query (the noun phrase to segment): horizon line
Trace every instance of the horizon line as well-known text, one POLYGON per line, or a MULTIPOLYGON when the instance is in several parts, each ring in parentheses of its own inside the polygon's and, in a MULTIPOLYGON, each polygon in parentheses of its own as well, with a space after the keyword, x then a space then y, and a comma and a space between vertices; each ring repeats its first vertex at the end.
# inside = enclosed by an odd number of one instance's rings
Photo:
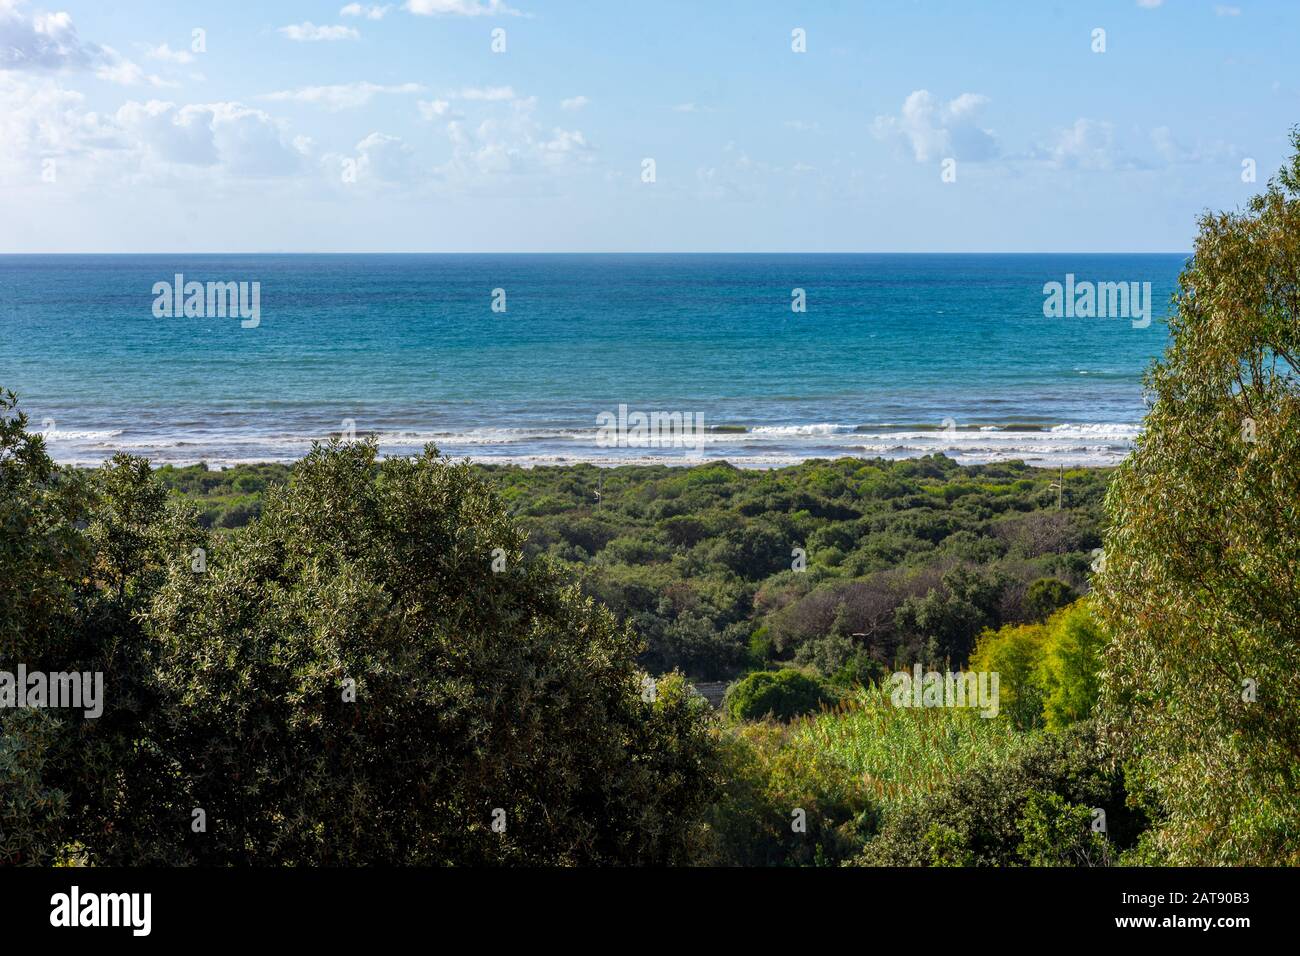
POLYGON ((130 251, 122 252, 78 251, 0 252, 0 257, 41 256, 260 256, 268 255, 293 256, 531 256, 623 256, 652 255, 703 256, 716 255, 739 256, 804 255, 956 256, 1025 255, 1147 255, 1155 256, 1192 255, 1192 250, 1147 251, 1103 250, 1071 251, 1042 250, 1028 251, 869 251, 847 250, 805 251, 772 250, 752 251, 688 251, 648 250, 604 251, 569 250, 559 251, 473 251, 461 252, 439 251, 324 251, 302 250, 208 251, 130 251))

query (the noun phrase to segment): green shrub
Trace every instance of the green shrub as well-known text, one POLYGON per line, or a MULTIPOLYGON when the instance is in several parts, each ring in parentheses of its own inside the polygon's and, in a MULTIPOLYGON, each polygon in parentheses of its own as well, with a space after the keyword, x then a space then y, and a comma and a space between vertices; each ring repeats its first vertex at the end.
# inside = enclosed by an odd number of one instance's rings
POLYGON ((970 660, 974 670, 999 672, 1000 712, 1022 730, 1044 727, 1056 731, 1091 716, 1099 695, 1102 652, 1109 637, 1095 615, 1091 600, 1083 599, 1057 612, 1042 624, 1008 625, 996 631, 984 631, 970 660))
POLYGON ((1044 621, 1059 609, 1073 602, 1077 597, 1077 592, 1066 583, 1056 578, 1040 578, 1031 583, 1026 592, 1023 605, 1027 619, 1036 622, 1044 621))
POLYGON ((58 720, 41 710, 5 711, 0 721, 0 865, 26 865, 47 866, 54 862, 62 843, 68 799, 67 794, 50 786, 45 777, 45 764, 58 732, 58 720))
POLYGON ((927 866, 1107 865, 1135 843, 1148 822, 1142 813, 1129 807, 1122 774, 1115 769, 1094 723, 1084 721, 1061 734, 1040 734, 1030 748, 1005 760, 987 760, 954 776, 942 789, 890 816, 856 862, 864 865, 927 866), (1091 830, 1095 810, 1104 812, 1105 840, 1091 830))
POLYGON ((1030 793, 1018 826, 1021 837, 1018 853, 1027 866, 1109 866, 1114 860, 1114 853, 1106 837, 1097 827, 1094 809, 1082 804, 1072 803, 1056 793, 1030 793))
POLYGON ((665 680, 649 704, 641 696, 635 635, 541 564, 522 563, 522 539, 491 490, 470 467, 441 461, 432 450, 420 458, 376 461, 373 444, 318 447, 296 467, 290 484, 269 494, 262 518, 212 552, 205 576, 174 567, 155 601, 148 631, 162 653, 156 677, 166 718, 156 725, 158 746, 173 758, 185 791, 183 804, 157 808, 174 822, 193 861, 212 864, 673 863, 691 858, 705 799, 713 784, 706 707, 692 699, 680 678, 665 680), (189 806, 207 809, 208 832, 188 833, 189 806), (507 555, 505 571, 492 571, 494 548, 507 555))
POLYGON ((1099 696, 1103 651, 1109 636, 1095 616, 1090 601, 1081 601, 1055 615, 1049 623, 1049 637, 1039 668, 1038 680, 1042 689, 1044 722, 1049 730, 1058 731, 1070 724, 1091 717, 1099 696))
POLYGON ((865 779, 847 772, 831 753, 792 744, 791 727, 765 723, 740 725, 722 732, 723 781, 709 816, 710 841, 704 863, 733 866, 762 866, 837 865, 855 856, 874 827, 876 812, 865 779))
POLYGON ((981 636, 971 657, 970 666, 972 670, 999 673, 999 718, 1008 720, 1019 730, 1028 730, 1042 726, 1044 702, 1040 673, 1049 633, 1048 626, 1041 624, 1007 625, 996 631, 986 630, 981 636))
MULTIPOLYGON (((294 468, 289 483, 266 490, 262 515, 243 528, 210 536, 199 526, 196 508, 169 493, 143 460, 122 456, 86 473, 55 468, 8 394, 0 396, 0 669, 103 672, 107 692, 99 719, 0 710, 0 862, 86 861, 102 865, 682 863, 696 859, 706 835, 702 816, 717 785, 717 748, 709 733, 714 717, 678 674, 662 677, 654 694, 644 692, 637 637, 546 563, 522 561, 522 536, 479 471, 427 455, 377 463, 373 444, 319 447, 294 468), (194 547, 206 550, 206 571, 191 568, 194 547), (493 571, 495 548, 505 551, 506 568, 493 571)), ((216 488, 229 477, 197 468, 167 478, 216 488)))
POLYGON ((771 661, 774 649, 766 627, 760 627, 751 634, 747 647, 747 662, 749 667, 753 669, 762 669, 771 661))
POLYGON ((758 720, 771 717, 783 722, 813 712, 836 701, 835 695, 816 679, 793 669, 776 671, 759 671, 750 674, 732 686, 728 691, 725 704, 728 713, 734 720, 758 720))

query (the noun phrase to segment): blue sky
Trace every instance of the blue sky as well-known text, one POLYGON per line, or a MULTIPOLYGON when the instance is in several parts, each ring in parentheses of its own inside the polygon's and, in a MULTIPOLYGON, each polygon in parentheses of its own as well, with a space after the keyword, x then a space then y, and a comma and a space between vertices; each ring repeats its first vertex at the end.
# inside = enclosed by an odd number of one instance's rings
POLYGON ((1300 4, 1283 1, 1121 0, 1072 2, 657 0, 653 3, 537 0, 420 0, 359 4, 297 0, 262 3, 0 0, 0 252, 375 251, 1179 251, 1189 249, 1199 211, 1240 206, 1286 156, 1288 128, 1300 121, 1300 4), (1242 182, 1244 160, 1255 160, 1259 182, 1242 182), (791 49, 794 29, 806 34, 806 53, 791 49), (493 52, 493 30, 504 30, 505 52, 493 52), (654 159, 654 182, 642 181, 645 159, 654 159), (1105 30, 1105 52, 1094 52, 1096 28, 1105 30))

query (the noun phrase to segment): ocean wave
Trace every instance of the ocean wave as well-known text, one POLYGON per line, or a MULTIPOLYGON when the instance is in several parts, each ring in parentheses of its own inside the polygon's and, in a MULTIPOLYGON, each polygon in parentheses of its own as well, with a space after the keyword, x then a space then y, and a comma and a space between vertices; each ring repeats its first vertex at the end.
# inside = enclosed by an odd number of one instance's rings
POLYGON ((852 433, 856 426, 832 423, 816 423, 800 425, 757 425, 750 428, 748 433, 758 436, 817 436, 844 433, 852 433))
POLYGON ((77 441, 105 441, 123 434, 123 429, 83 430, 61 429, 56 426, 50 429, 39 430, 40 434, 45 438, 46 442, 77 441))
MULTIPOLYGON (((738 425, 682 438, 679 445, 605 447, 597 444, 597 428, 549 425, 455 429, 384 427, 356 430, 357 438, 374 438, 382 456, 399 457, 417 454, 431 442, 444 454, 473 461, 524 464, 592 462, 598 464, 683 464, 726 460, 740 467, 778 467, 809 459, 849 456, 899 458, 941 453, 963 463, 998 462, 1019 459, 1036 463, 1098 465, 1116 464, 1129 453, 1141 427, 1130 423, 1083 422, 1048 425, 1009 423, 948 428, 917 424, 864 426, 832 422, 738 425)), ((255 462, 294 462, 303 456, 313 444, 339 435, 339 429, 315 431, 281 426, 263 431, 215 428, 152 434, 142 429, 94 428, 56 433, 49 446, 56 461, 93 466, 119 451, 129 451, 160 463, 189 464, 204 461, 215 467, 255 462)))

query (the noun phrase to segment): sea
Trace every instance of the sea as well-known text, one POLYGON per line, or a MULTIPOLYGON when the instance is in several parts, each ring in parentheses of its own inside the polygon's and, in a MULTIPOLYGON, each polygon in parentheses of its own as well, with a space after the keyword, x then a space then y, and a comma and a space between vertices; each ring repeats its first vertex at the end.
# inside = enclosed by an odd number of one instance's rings
POLYGON ((56 461, 90 466, 123 451, 161 464, 291 462, 330 437, 372 437, 385 456, 418 454, 429 442, 453 458, 526 465, 730 462, 739 467, 772 468, 816 458, 904 458, 941 453, 963 464, 1015 460, 1046 467, 1116 464, 1132 449, 1146 410, 1142 373, 1166 348, 1172 296, 1187 254, 654 254, 164 255, 0 255, 0 388, 12 390, 56 461), (1071 291, 1111 282, 1134 294, 1100 293, 1097 306, 1047 314, 1052 282, 1071 291), (244 283, 244 314, 229 285, 244 283))

